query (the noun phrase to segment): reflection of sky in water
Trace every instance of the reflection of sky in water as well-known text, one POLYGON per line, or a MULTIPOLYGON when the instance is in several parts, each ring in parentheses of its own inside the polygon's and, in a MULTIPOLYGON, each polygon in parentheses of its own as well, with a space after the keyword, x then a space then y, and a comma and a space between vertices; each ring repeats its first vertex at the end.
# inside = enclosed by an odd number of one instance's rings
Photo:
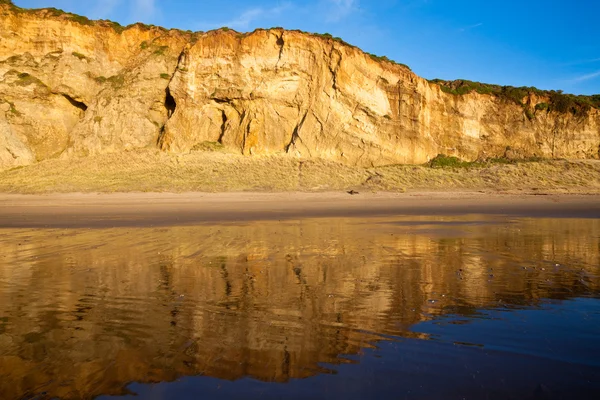
MULTIPOLYGON (((413 389, 427 377, 456 388, 446 377, 452 376, 461 381, 459 358, 486 371, 485 353, 514 376, 511 362, 546 371, 546 378, 561 374, 566 383, 570 373, 590 374, 600 366, 589 355, 599 353, 598 329, 600 318, 596 301, 600 279, 600 220, 514 219, 506 221, 499 217, 428 217, 385 219, 323 219, 177 227, 59 230, 0 230, 0 369, 3 373, 0 392, 9 398, 42 393, 68 398, 121 393, 126 383, 172 381, 184 376, 200 375, 204 378, 186 378, 177 383, 152 386, 153 392, 179 390, 187 385, 208 390, 212 383, 224 390, 265 390, 271 393, 311 394, 310 387, 362 394, 355 381, 370 377, 382 391, 395 388, 400 374, 413 389)), ((500 383, 480 378, 500 391, 500 383)), ((541 391, 562 381, 553 378, 541 391)), ((136 385, 140 393, 150 389, 136 385)))
MULTIPOLYGON (((140 398, 165 399, 228 398, 329 398, 362 399, 366 398, 451 399, 595 399, 600 389, 600 370, 597 364, 600 304, 596 299, 579 298, 552 304, 545 303, 543 307, 513 309, 509 312, 482 310, 479 318, 471 320, 472 324, 452 323, 458 316, 441 317, 445 329, 432 330, 433 340, 423 340, 399 337, 377 342, 377 346, 343 358, 352 360, 355 364, 326 365, 335 370, 335 374, 321 374, 306 380, 292 380, 284 384, 263 382, 250 378, 230 381, 202 376, 182 378, 175 382, 156 384, 132 384, 127 387, 140 398), (479 345, 454 340, 473 338, 486 344, 479 345), (585 333, 573 336, 574 332, 595 332, 593 337, 586 337, 585 333), (529 321, 524 331, 522 324, 529 321), (514 325, 509 321, 520 321, 514 325), (557 314, 562 317, 554 319, 557 314)), ((439 323, 435 320, 416 325, 419 330, 429 331, 429 326, 439 323)))
POLYGON ((432 340, 467 345, 479 346, 486 349, 510 353, 531 355, 539 358, 600 367, 600 301, 595 298, 578 298, 573 300, 559 301, 544 301, 535 308, 483 310, 477 314, 469 317, 453 314, 441 316, 433 320, 420 323, 413 327, 413 331, 427 333, 432 340))

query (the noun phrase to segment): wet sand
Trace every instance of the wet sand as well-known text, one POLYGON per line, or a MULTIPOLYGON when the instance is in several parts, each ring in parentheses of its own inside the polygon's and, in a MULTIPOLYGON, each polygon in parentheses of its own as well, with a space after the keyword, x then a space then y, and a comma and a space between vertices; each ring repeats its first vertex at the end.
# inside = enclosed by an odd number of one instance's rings
POLYGON ((548 194, 506 194, 475 192, 360 193, 353 195, 343 192, 309 193, 240 193, 143 193, 26 195, 0 194, 0 228, 36 227, 72 227, 165 226, 260 220, 275 220, 317 217, 362 217, 416 215, 459 215, 474 214, 566 218, 600 218, 600 195, 548 194))

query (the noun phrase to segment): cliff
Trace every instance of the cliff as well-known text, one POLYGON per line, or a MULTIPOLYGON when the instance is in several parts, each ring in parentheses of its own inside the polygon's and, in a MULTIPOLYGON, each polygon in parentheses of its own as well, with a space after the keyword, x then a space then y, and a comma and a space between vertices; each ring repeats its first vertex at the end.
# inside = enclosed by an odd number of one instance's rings
POLYGON ((598 158, 600 149, 600 113, 597 102, 562 104, 571 97, 531 90, 518 92, 522 98, 508 98, 493 91, 457 91, 447 83, 426 81, 405 66, 372 56, 335 38, 279 29, 259 30, 246 35, 225 29, 204 33, 191 33, 136 24, 125 28, 108 21, 93 21, 54 9, 24 10, 5 0, 0 1, 0 170, 58 157, 66 158, 152 147, 171 152, 191 152, 216 141, 232 151, 247 155, 284 154, 302 158, 321 158, 356 166, 373 166, 400 163, 422 163, 441 153, 468 159, 508 156, 513 157, 598 158))

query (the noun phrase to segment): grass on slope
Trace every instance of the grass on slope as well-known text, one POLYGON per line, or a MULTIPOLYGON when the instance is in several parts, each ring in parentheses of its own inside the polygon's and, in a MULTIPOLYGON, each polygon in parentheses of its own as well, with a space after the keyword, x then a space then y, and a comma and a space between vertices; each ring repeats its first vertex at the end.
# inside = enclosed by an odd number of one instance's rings
POLYGON ((175 192, 198 191, 212 192, 229 191, 296 191, 377 190, 395 191, 418 190, 529 190, 581 192, 600 192, 600 161, 567 161, 563 160, 510 163, 497 162, 450 165, 395 165, 372 168, 351 167, 325 160, 301 160, 286 156, 246 156, 205 151, 195 151, 185 155, 173 155, 153 150, 144 150, 94 156, 71 160, 47 160, 34 165, 0 172, 0 192, 17 193, 84 192, 175 192))

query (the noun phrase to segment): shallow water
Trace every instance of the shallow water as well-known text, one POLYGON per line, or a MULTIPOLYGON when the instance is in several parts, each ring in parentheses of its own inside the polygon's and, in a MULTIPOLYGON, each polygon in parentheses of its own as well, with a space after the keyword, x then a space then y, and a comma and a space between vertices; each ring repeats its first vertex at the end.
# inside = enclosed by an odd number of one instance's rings
POLYGON ((138 394, 137 398, 360 398, 455 399, 600 398, 600 219, 536 219, 473 215, 352 219, 312 219, 148 228, 82 229, 0 229, 0 399, 41 398, 76 399, 138 394))

